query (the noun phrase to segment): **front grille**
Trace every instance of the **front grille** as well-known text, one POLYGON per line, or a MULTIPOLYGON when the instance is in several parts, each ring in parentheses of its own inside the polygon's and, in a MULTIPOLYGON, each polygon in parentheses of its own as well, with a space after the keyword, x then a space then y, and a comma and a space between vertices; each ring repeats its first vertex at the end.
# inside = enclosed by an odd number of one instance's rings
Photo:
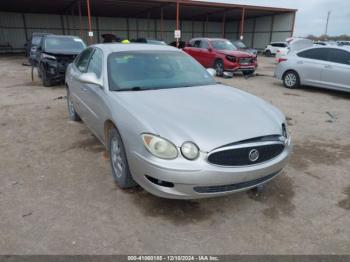
POLYGON ((251 64, 252 62, 252 58, 240 58, 239 62, 241 63, 239 64, 251 64))
POLYGON ((256 164, 260 163, 265 162, 274 158, 283 152, 284 148, 284 143, 274 143, 272 144, 263 145, 244 147, 232 148, 230 149, 217 151, 209 155, 208 159, 209 163, 217 165, 226 166, 244 166, 256 164), (256 151, 258 152, 258 156, 256 158, 256 151))
POLYGON ((272 174, 255 180, 233 184, 228 185, 212 186, 201 186, 195 187, 193 188, 195 192, 200 193, 216 193, 234 191, 246 188, 254 187, 255 186, 265 182, 271 179, 276 176, 279 172, 277 172, 272 174))

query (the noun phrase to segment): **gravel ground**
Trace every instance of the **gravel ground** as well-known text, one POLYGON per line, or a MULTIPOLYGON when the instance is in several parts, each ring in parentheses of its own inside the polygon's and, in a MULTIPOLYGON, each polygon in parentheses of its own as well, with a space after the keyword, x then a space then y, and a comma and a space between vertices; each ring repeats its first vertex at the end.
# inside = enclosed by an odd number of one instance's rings
POLYGON ((311 88, 288 90, 272 77, 274 66, 273 58, 260 58, 258 76, 248 78, 238 75, 231 79, 217 80, 264 98, 284 111, 287 116, 294 143, 294 152, 289 164, 282 175, 268 184, 262 193, 246 192, 220 198, 191 201, 180 201, 157 198, 140 189, 123 191, 116 187, 112 180, 109 164, 104 149, 83 124, 68 121, 64 86, 44 88, 38 79, 32 82, 30 76, 30 68, 21 64, 26 61, 20 56, 2 57, 0 62, 0 168, 0 254, 149 254, 164 253, 199 254, 350 254, 350 94, 311 88))

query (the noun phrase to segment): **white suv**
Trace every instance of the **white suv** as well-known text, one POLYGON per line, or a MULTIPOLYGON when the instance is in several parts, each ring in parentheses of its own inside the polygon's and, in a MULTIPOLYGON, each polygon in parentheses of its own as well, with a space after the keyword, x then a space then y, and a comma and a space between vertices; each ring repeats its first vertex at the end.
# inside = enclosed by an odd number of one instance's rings
POLYGON ((282 48, 286 48, 288 47, 288 43, 286 42, 272 42, 268 45, 267 45, 264 51, 265 55, 268 56, 274 55, 276 54, 278 49, 282 48))

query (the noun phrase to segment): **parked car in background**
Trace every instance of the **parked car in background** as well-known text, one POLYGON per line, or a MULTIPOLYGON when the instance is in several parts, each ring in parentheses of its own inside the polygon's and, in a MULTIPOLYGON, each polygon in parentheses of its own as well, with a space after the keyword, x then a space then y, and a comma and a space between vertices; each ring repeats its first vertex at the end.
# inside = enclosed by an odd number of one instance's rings
POLYGON ((122 45, 118 44, 101 44, 86 48, 68 68, 66 76, 68 110, 70 119, 76 121, 81 118, 108 150, 113 177, 120 188, 128 188, 138 184, 151 193, 158 196, 168 198, 190 199, 220 196, 252 188, 267 182, 279 175, 287 162, 291 151, 291 138, 287 131, 285 116, 275 107, 259 98, 235 88, 217 83, 210 73, 191 57, 180 50, 169 46, 137 44, 122 45))
POLYGON ((337 41, 338 46, 350 46, 350 41, 337 41))
MULTIPOLYGON (((184 41, 179 41, 178 49, 179 47, 179 49, 183 49, 186 45, 186 42, 184 41)), ((176 46, 177 42, 175 41, 171 42, 169 45, 174 47, 178 47, 176 46)))
POLYGON ((214 68, 218 76, 222 76, 225 71, 232 72, 241 71, 245 75, 253 74, 255 72, 257 65, 257 59, 255 55, 246 52, 238 51, 236 47, 228 40, 219 38, 196 38, 189 41, 189 43, 183 50, 190 55, 196 59, 202 65, 207 68, 214 68))
POLYGON ((36 57, 39 76, 42 80, 44 86, 50 86, 56 83, 60 83, 64 81, 66 69, 68 65, 72 62, 79 53, 86 48, 85 44, 80 38, 75 36, 59 35, 45 35, 42 39, 40 44, 37 49, 36 57))
POLYGON ((167 45, 164 41, 151 39, 141 38, 137 38, 139 39, 131 40, 131 42, 136 43, 144 43, 148 44, 163 45, 167 45))
POLYGON ((268 45, 267 45, 264 51, 264 53, 267 57, 268 56, 276 55, 278 49, 282 48, 286 48, 288 47, 288 43, 286 42, 272 42, 268 45))
POLYGON ((286 88, 296 88, 302 85, 306 85, 349 92, 350 92, 350 49, 346 48, 329 46, 320 46, 318 47, 312 47, 295 52, 291 52, 280 61, 276 68, 275 73, 276 78, 282 80, 286 88))
POLYGON ((237 50, 249 53, 255 55, 256 57, 258 53, 257 49, 247 47, 241 40, 234 40, 236 41, 231 41, 233 44, 237 49, 237 50))
POLYGON ((333 41, 314 41, 314 45, 323 46, 336 46, 337 44, 337 42, 333 41))
POLYGON ((289 52, 290 51, 289 47, 285 47, 277 49, 275 57, 276 62, 279 62, 281 58, 281 57, 286 56, 289 52))
POLYGON ((288 40, 287 38, 288 47, 278 49, 275 58, 276 62, 281 62, 279 61, 290 52, 293 51, 298 51, 312 46, 313 45, 313 41, 308 39, 302 38, 289 38, 288 40))
POLYGON ((36 58, 37 48, 40 44, 42 39, 45 35, 49 35, 49 33, 33 32, 30 38, 26 44, 25 45, 25 53, 28 58, 29 63, 34 66, 36 66, 37 63, 36 58))

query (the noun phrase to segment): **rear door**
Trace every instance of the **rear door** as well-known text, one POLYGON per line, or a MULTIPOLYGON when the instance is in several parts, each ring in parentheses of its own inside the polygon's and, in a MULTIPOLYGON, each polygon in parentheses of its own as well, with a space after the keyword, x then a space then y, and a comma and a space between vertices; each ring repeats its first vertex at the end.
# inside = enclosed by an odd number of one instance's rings
MULTIPOLYGON (((107 108, 105 103, 106 99, 106 94, 103 86, 99 86, 92 84, 87 84, 83 84, 85 92, 84 96, 86 105, 88 109, 88 117, 89 125, 92 131, 101 139, 103 138, 103 132, 104 124, 103 126, 104 117, 107 113, 107 108)), ((92 55, 87 69, 87 73, 94 73, 97 79, 101 80, 102 85, 103 83, 102 77, 103 73, 103 53, 101 49, 97 48, 96 47, 92 55)))
POLYGON ((297 70, 300 75, 301 80, 303 85, 323 86, 324 84, 321 79, 321 75, 323 70, 328 63, 327 58, 328 48, 314 48, 308 49, 297 53, 296 66, 297 70))
POLYGON ((186 52, 188 53, 200 63, 204 66, 205 61, 204 63, 203 55, 201 47, 202 40, 198 40, 198 39, 190 43, 190 47, 186 48, 186 52))
POLYGON ((346 91, 350 91, 350 52, 343 50, 335 48, 327 48, 329 49, 327 61, 329 62, 325 65, 321 77, 323 82, 329 86, 329 88, 337 89, 346 91))
POLYGON ((209 41, 205 40, 201 40, 200 46, 201 58, 202 62, 201 62, 203 66, 207 68, 214 67, 214 63, 216 56, 215 51, 213 51, 213 49, 210 45, 209 41))

